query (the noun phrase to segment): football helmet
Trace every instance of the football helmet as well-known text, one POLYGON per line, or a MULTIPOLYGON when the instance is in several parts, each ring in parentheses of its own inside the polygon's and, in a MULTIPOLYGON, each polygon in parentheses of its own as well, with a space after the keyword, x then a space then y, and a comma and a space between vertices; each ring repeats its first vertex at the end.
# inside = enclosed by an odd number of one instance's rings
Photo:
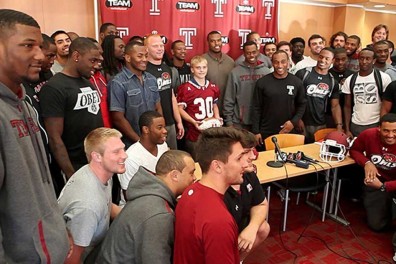
POLYGON ((334 131, 326 135, 322 143, 320 150, 320 158, 324 161, 328 162, 335 161, 341 161, 345 159, 347 153, 349 148, 349 144, 347 135, 344 133, 338 131, 334 131))

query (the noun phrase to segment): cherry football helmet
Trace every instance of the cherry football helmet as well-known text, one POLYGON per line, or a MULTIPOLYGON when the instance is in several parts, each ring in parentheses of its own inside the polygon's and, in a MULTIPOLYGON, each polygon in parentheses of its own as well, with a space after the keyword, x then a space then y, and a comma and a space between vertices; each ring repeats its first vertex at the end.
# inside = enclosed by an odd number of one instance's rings
POLYGON ((335 161, 340 161, 344 160, 348 151, 349 147, 349 143, 347 135, 345 133, 337 131, 333 131, 328 134, 324 139, 321 146, 320 151, 320 158, 324 161, 328 162, 335 161))

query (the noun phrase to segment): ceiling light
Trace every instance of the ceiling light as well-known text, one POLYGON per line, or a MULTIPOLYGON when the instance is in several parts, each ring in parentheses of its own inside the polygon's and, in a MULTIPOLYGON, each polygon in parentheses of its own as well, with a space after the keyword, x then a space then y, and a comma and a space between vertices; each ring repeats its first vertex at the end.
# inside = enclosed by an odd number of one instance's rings
POLYGON ((374 5, 374 8, 385 8, 385 5, 381 4, 377 4, 379 5, 374 5))

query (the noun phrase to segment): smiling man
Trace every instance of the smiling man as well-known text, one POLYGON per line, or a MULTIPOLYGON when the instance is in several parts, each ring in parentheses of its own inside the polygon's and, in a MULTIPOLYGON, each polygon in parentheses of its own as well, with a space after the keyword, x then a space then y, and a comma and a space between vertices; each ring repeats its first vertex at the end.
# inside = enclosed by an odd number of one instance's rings
POLYGON ((89 133, 84 141, 84 147, 89 163, 80 169, 71 177, 62 191, 58 201, 59 206, 61 210, 67 226, 73 237, 73 250, 71 255, 65 261, 66 264, 79 264, 103 239, 109 227, 110 221, 110 217, 113 218, 118 214, 120 209, 111 202, 112 177, 114 173, 121 173, 125 172, 125 161, 127 157, 121 138, 122 136, 120 132, 114 129, 104 128, 98 128, 89 133))
POLYGON ((68 58, 69 50, 71 44, 71 40, 67 33, 63 30, 59 30, 55 32, 50 37, 54 39, 57 50, 56 54, 56 58, 54 64, 51 69, 54 74, 62 71, 67 62, 68 58))
POLYGON ((43 144, 37 119, 33 109, 25 100, 25 89, 21 86, 21 82, 35 82, 39 79, 39 75, 44 57, 41 47, 43 41, 38 23, 30 16, 18 11, 6 9, 0 9, 0 127, 0 242, 0 263, 63 263, 69 249, 66 228, 58 209, 43 144))
POLYGON ((68 179, 76 171, 87 163, 87 159, 84 152, 83 143, 85 137, 94 129, 103 126, 103 122, 99 104, 100 104, 100 97, 98 92, 88 80, 94 73, 94 69, 103 59, 97 46, 89 39, 80 37, 73 41, 70 47, 69 59, 64 69, 45 84, 39 94, 44 122, 49 138, 49 143, 50 149, 61 169, 68 179))
MULTIPOLYGON (((364 131, 356 138, 350 151, 350 155, 360 166, 364 167, 365 174, 364 183, 365 184, 364 191, 363 200, 367 215, 368 226, 375 231, 381 231, 389 227, 392 221, 392 207, 394 203, 391 199, 395 197, 396 185, 396 114, 389 113, 381 117, 379 127, 368 129, 364 131)), ((396 235, 393 236, 393 247, 396 252, 396 235)), ((394 258, 396 260, 396 253, 394 258)))
POLYGON ((302 117, 304 113, 306 105, 305 93, 303 85, 301 80, 288 72, 289 57, 285 51, 278 51, 273 54, 272 60, 272 64, 274 68, 274 72, 263 77, 257 81, 252 100, 252 112, 251 117, 252 131, 260 145, 264 148, 263 141, 269 136, 280 133, 296 133, 295 128, 302 117))
POLYGON ((196 147, 197 159, 202 171, 202 179, 189 187, 184 191, 176 209, 175 239, 174 264, 216 263, 229 264, 239 264, 238 233, 238 227, 223 201, 224 194, 230 185, 243 183, 243 174, 248 165, 248 157, 247 152, 240 143, 244 140, 244 133, 234 128, 218 128, 210 128, 202 132, 196 147))
POLYGON ((296 72, 299 70, 309 67, 315 67, 317 64, 318 59, 321 51, 325 46, 325 39, 321 36, 317 34, 314 34, 309 38, 308 42, 308 46, 310 50, 310 56, 306 57, 304 57, 304 59, 300 61, 296 64, 296 72))

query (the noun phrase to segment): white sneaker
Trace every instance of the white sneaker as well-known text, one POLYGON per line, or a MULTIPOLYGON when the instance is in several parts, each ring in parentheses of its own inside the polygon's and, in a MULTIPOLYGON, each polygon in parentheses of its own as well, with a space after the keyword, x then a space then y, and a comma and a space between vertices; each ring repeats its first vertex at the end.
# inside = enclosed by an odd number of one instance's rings
POLYGON ((396 262, 396 251, 393 257, 393 261, 396 262))

